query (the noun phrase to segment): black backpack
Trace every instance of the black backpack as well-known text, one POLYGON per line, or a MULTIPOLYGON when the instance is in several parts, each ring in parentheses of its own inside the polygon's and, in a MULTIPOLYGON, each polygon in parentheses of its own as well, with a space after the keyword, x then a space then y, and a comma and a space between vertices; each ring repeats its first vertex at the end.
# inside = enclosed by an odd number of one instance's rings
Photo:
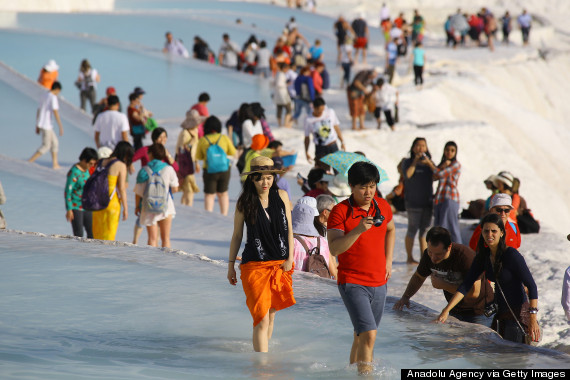
POLYGON ((315 274, 321 277, 330 279, 331 277, 325 258, 320 253, 320 238, 317 238, 317 246, 309 250, 305 242, 298 236, 294 236, 301 244, 305 250, 308 256, 307 267, 305 271, 311 273, 315 274))

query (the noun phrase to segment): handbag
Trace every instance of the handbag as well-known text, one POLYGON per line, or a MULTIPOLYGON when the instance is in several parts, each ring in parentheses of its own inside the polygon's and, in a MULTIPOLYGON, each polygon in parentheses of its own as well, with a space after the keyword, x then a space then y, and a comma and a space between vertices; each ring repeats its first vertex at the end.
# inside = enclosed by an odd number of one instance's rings
POLYGON ((178 173, 182 179, 189 175, 194 174, 195 171, 193 161, 190 152, 183 148, 182 148, 177 155, 177 159, 179 167, 178 173))
POLYGON ((521 214, 517 215, 517 223, 522 234, 538 233, 540 229, 540 225, 534 218, 529 209, 525 209, 521 214))

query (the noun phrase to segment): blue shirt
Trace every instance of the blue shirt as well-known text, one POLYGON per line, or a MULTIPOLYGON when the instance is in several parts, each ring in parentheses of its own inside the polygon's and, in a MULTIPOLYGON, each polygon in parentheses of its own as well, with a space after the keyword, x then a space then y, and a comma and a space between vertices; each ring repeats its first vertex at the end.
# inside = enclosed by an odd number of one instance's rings
POLYGON ((532 25, 531 24, 532 17, 528 13, 526 14, 521 14, 518 18, 518 22, 521 27, 528 28, 532 25))
POLYGON ((390 65, 394 65, 396 61, 398 52, 397 46, 394 42, 390 42, 387 47, 388 61, 390 65))
POLYGON ((423 48, 417 47, 415 49, 414 47, 413 54, 414 58, 413 63, 414 66, 424 66, 424 61, 425 51, 423 48))
POLYGON ((309 49, 309 53, 311 54, 312 59, 317 60, 319 59, 323 52, 323 48, 322 47, 318 47, 314 46, 309 49))

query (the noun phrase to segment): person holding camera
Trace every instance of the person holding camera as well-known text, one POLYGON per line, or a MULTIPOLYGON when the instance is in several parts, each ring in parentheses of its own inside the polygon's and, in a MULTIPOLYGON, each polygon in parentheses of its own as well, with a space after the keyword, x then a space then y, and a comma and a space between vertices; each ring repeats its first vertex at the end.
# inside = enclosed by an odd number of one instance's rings
POLYGON ((329 248, 332 255, 337 256, 339 261, 337 281, 339 291, 352 322, 354 330, 354 338, 350 355, 350 364, 357 363, 359 374, 368 374, 372 370, 373 350, 380 321, 383 313, 387 289, 387 281, 391 277, 393 253, 395 241, 395 227, 390 206, 387 201, 376 196, 376 187, 380 179, 378 169, 371 163, 361 161, 353 164, 348 171, 348 181, 352 193, 350 197, 335 206, 330 213, 327 223, 329 248))
POLYGON ((410 151, 410 157, 405 160, 402 164, 402 170, 404 178, 404 186, 405 190, 404 197, 408 220, 408 227, 405 239, 405 246, 408 264, 416 264, 412 254, 415 237, 419 229, 419 238, 420 252, 424 252, 427 247, 426 239, 425 239, 427 231, 431 223, 433 211, 433 163, 431 163, 431 154, 428 148, 426 139, 422 137, 417 137, 413 142, 410 151))
MULTIPOLYGON (((451 300, 458 287, 465 279, 475 257, 475 252, 467 246, 457 243, 452 243, 450 231, 442 227, 433 227, 428 232, 426 237, 427 243, 427 248, 423 253, 416 271, 411 278, 403 295, 393 306, 393 310, 402 310, 404 306, 410 307, 409 299, 419 291, 428 276, 431 276, 432 286, 436 289, 442 289, 447 301, 451 300)), ((485 306, 493 302, 494 296, 493 290, 483 274, 474 284, 463 300, 450 311, 451 315, 464 322, 477 323, 490 327, 492 319, 485 315, 485 306)))
POLYGON ((482 233, 477 246, 477 254, 466 277, 449 303, 442 311, 436 321, 442 323, 446 321, 450 312, 465 296, 482 273, 486 275, 488 279, 495 282, 495 298, 493 303, 488 306, 490 314, 496 311, 491 328, 497 332, 503 339, 518 343, 524 343, 539 342, 541 333, 537 322, 538 304, 538 293, 536 284, 523 257, 516 249, 507 246, 505 241, 506 233, 505 227, 501 216, 496 214, 488 214, 481 220, 482 233), (525 292, 523 285, 528 288, 528 298, 525 292))

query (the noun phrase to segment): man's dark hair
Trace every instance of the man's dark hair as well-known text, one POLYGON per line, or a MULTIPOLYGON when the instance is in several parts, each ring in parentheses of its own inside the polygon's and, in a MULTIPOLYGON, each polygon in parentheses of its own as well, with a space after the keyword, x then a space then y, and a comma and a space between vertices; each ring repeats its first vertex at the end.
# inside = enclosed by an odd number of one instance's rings
POLYGON ((129 101, 131 102, 137 99, 139 95, 134 93, 131 93, 129 96, 129 101))
POLYGON ((265 48, 267 45, 266 41, 264 40, 263 39, 260 43, 260 48, 265 48))
POLYGON ((222 127, 222 125, 219 119, 215 116, 209 116, 204 123, 204 134, 221 133, 222 127))
POLYGON ((307 181, 309 186, 312 190, 316 188, 316 186, 317 182, 321 181, 326 172, 324 169, 320 168, 314 168, 312 169, 311 169, 308 175, 307 181))
POLYGON ((108 106, 112 106, 116 104, 119 104, 119 100, 118 96, 114 95, 110 95, 107 100, 107 102, 108 106))
POLYGON ((384 79, 383 78, 379 78, 376 82, 376 84, 378 87, 382 87, 384 83, 384 79))
POLYGON ((275 141, 271 141, 268 146, 269 149, 275 149, 283 145, 281 141, 277 140, 273 140, 275 141))
POLYGON ((432 228, 427 232, 426 239, 427 242, 434 246, 438 246, 439 244, 443 244, 444 248, 446 249, 452 244, 450 232, 446 229, 442 227, 437 226, 432 228))
POLYGON ((51 90, 56 90, 60 89, 61 91, 62 87, 62 86, 60 82, 56 81, 52 84, 51 90))
POLYGON ((323 98, 321 97, 317 97, 313 102, 313 107, 316 108, 326 104, 323 98))
POLYGON ((348 171, 348 183, 352 186, 362 185, 366 185, 372 182, 377 184, 380 180, 379 172, 376 166, 368 162, 360 161, 353 164, 348 171))
POLYGON ((96 150, 92 148, 88 147, 87 147, 85 148, 84 148, 79 157, 79 160, 82 161, 90 162, 92 160, 96 160, 98 159, 98 155, 96 150))
POLYGON ((226 33, 223 34, 223 39, 229 39, 229 35, 226 33))
POLYGON ((208 93, 204 92, 199 95, 198 100, 200 102, 206 102, 210 101, 210 97, 208 93))

